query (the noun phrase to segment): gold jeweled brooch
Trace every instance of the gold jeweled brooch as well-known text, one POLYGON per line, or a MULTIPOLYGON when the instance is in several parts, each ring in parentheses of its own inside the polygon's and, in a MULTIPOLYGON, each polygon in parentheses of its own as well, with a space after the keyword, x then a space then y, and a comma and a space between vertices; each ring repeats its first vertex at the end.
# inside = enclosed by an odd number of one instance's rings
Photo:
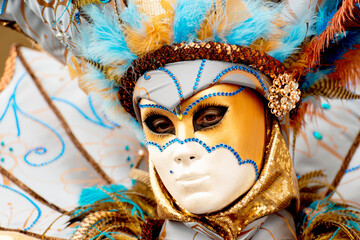
POLYGON ((300 99, 301 92, 298 88, 299 86, 297 82, 292 78, 290 74, 285 73, 279 76, 273 81, 273 85, 270 88, 268 97, 267 97, 269 101, 268 106, 271 110, 271 113, 278 117, 282 117, 295 108, 296 104, 300 99))

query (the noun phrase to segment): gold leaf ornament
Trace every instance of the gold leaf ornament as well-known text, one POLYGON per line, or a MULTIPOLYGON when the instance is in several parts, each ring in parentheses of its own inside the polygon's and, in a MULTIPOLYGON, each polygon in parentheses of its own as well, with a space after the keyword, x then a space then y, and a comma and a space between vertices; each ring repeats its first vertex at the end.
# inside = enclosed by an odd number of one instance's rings
POLYGON ((270 87, 269 94, 267 98, 269 101, 268 106, 273 114, 277 117, 282 117, 295 108, 296 104, 300 99, 301 91, 297 88, 299 87, 298 83, 294 80, 290 74, 286 73, 280 75, 273 81, 273 85, 270 87))

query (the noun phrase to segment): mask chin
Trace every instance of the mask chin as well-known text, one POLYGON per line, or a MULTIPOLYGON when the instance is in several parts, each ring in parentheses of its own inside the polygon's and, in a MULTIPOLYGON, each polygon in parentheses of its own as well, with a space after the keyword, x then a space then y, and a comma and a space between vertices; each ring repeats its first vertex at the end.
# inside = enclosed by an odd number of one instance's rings
POLYGON ((181 206, 188 211, 195 214, 201 214, 214 212, 223 209, 249 190, 256 180, 255 163, 250 161, 243 161, 240 165, 234 153, 227 148, 217 148, 209 153, 197 142, 190 142, 186 143, 177 143, 165 149, 164 151, 156 153, 155 147, 149 147, 151 159, 162 182, 169 193, 177 202, 181 206), (173 158, 177 163, 173 165, 170 173, 166 162, 173 158))

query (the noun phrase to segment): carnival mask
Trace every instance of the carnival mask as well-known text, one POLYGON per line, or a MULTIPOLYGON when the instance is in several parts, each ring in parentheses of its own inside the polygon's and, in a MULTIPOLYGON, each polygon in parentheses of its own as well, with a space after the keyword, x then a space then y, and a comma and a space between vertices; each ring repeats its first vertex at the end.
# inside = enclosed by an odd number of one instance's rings
POLYGON ((181 102, 179 106, 182 110, 183 116, 179 117, 174 111, 170 111, 154 102, 143 98, 139 104, 142 123, 147 142, 149 157, 166 189, 179 205, 194 214, 201 214, 214 212, 223 209, 250 189, 258 177, 262 164, 265 136, 265 121, 263 104, 259 97, 250 89, 236 85, 228 84, 218 84, 201 91, 181 102))

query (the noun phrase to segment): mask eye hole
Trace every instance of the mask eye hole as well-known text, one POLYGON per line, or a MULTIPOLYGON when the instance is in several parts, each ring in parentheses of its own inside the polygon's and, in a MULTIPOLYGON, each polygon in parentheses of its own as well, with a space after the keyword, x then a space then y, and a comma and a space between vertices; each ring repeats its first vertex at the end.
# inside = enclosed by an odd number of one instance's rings
POLYGON ((174 125, 171 121, 170 119, 165 116, 161 115, 154 115, 147 117, 145 121, 144 121, 148 128, 153 132, 157 134, 175 134, 175 129, 174 125))
POLYGON ((219 124, 223 118, 226 113, 228 108, 224 106, 210 106, 202 108, 201 108, 194 114, 193 121, 194 130, 197 131, 204 129, 207 129, 215 126, 219 124))

